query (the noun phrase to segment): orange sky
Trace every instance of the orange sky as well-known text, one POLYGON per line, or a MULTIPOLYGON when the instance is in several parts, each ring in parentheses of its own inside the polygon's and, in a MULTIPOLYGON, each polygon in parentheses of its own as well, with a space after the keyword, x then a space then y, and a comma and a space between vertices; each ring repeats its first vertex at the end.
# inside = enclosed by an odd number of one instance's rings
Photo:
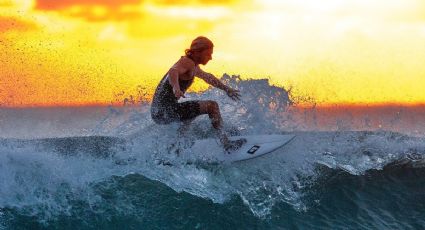
MULTIPOLYGON (((183 53, 195 36, 202 35, 210 37, 215 43, 214 58, 204 69, 218 76, 224 73, 237 74, 245 78, 269 78, 271 83, 292 88, 293 98, 309 98, 319 104, 425 103, 425 97, 425 3, 421 0, 336 0, 317 1, 311 0, 161 0, 0 0, 0 106, 42 106, 100 104, 121 103, 125 97, 151 94, 155 85, 166 71, 183 53)), ((197 80, 195 88, 200 89, 206 86, 197 80)))

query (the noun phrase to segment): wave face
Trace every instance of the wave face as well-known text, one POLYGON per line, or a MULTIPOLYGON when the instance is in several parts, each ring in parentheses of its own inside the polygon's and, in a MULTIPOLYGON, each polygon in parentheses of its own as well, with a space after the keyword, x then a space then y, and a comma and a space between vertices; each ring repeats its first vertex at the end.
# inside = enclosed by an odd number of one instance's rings
POLYGON ((160 126, 150 120, 149 105, 121 108, 92 108, 98 112, 80 110, 77 114, 58 110, 34 111, 3 111, 2 122, 8 119, 8 125, 2 125, 4 138, 0 140, 0 229, 26 229, 30 228, 65 229, 115 229, 120 226, 132 229, 311 229, 425 229, 425 140, 421 134, 423 122, 416 113, 396 108, 379 114, 369 110, 360 115, 350 116, 350 109, 337 114, 312 109, 296 109, 285 89, 270 85, 267 80, 242 80, 238 77, 225 75, 222 80, 241 90, 243 96, 241 102, 233 102, 218 90, 210 89, 201 94, 188 94, 188 99, 204 100, 209 99, 218 101, 224 118, 226 131, 234 135, 293 133, 297 137, 286 146, 266 156, 234 164, 216 164, 205 159, 205 153, 189 151, 191 143, 197 139, 214 138, 214 134, 207 116, 197 118, 183 134, 177 131, 179 124, 160 126), (25 113, 24 120, 29 121, 27 126, 22 125, 16 115, 25 113), (61 125, 59 129, 55 124, 58 120, 61 125), (415 131, 410 125, 415 124, 415 131))

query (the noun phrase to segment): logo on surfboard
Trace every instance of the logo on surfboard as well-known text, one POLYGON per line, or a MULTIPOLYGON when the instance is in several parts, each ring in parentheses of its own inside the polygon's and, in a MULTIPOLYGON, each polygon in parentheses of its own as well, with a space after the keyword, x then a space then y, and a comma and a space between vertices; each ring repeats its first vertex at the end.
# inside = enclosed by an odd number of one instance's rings
POLYGON ((251 147, 247 152, 247 153, 252 154, 253 154, 261 147, 257 145, 255 145, 251 147))

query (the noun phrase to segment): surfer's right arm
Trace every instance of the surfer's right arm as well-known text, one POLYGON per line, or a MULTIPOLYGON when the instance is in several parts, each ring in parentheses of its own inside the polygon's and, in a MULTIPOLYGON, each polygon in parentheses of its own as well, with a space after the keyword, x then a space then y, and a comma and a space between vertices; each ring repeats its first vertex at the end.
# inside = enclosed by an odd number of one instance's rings
POLYGON ((198 67, 195 70, 195 75, 202 79, 207 83, 226 92, 227 95, 233 100, 240 100, 240 94, 239 90, 234 89, 224 84, 216 77, 212 74, 204 71, 198 67))
POLYGON ((179 74, 178 75, 178 70, 174 69, 175 68, 170 68, 169 72, 168 73, 168 78, 169 82, 173 89, 173 92, 178 101, 178 99, 181 97, 184 97, 184 93, 180 90, 180 87, 178 82, 178 78, 179 74))
POLYGON ((183 92, 181 91, 179 83, 179 75, 186 73, 189 70, 193 68, 194 64, 191 62, 189 62, 183 58, 181 58, 172 66, 168 72, 168 78, 169 82, 173 89, 173 92, 178 101, 181 97, 185 97, 183 92))

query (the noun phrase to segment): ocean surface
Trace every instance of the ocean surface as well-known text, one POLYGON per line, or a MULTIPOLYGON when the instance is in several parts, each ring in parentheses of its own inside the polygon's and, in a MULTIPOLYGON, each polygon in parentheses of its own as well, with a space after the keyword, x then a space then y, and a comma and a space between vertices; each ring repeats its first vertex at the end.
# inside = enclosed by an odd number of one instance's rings
POLYGON ((300 109, 290 98, 287 90, 269 84, 267 80, 241 80, 236 77, 226 76, 222 79, 241 90, 242 98, 241 102, 233 102, 220 91, 210 89, 201 94, 189 93, 187 99, 210 99, 218 101, 225 121, 225 129, 230 135, 270 134, 296 134, 295 140, 274 152, 258 158, 233 164, 221 164, 214 161, 214 156, 223 152, 209 152, 207 145, 204 152, 192 152, 190 146, 196 139, 215 138, 207 116, 197 118, 185 133, 176 132, 180 124, 160 126, 151 122, 148 103, 135 106, 119 107, 0 109, 0 229, 425 229, 425 109, 402 107, 320 109, 315 107, 300 109))

